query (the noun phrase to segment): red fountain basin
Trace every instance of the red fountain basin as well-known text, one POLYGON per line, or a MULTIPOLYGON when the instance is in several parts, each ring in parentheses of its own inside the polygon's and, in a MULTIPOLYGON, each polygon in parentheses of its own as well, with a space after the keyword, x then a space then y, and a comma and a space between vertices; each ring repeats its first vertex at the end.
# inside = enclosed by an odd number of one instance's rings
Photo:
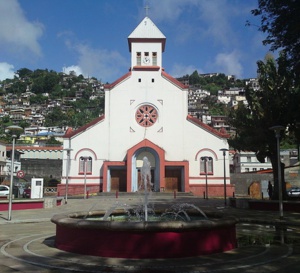
MULTIPOLYGON (((86 216, 86 212, 78 212, 66 215, 60 214, 55 216, 50 220, 56 224, 56 231, 55 246, 61 250, 79 254, 106 257, 138 259, 161 259, 191 257, 206 255, 228 251, 237 247, 236 230, 236 219, 232 218, 208 220, 194 220, 189 222, 177 221, 166 221, 130 222, 108 221, 81 219, 86 216)), ((88 216, 103 216, 105 212, 91 211, 88 216)))

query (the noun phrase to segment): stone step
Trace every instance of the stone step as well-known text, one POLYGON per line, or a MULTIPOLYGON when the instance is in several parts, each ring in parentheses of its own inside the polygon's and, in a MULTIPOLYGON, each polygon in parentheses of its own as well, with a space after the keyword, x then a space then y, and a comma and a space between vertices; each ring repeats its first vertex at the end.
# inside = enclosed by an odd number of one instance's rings
MULTIPOLYGON (((98 196, 104 196, 108 197, 110 196, 115 197, 116 195, 124 197, 139 197, 143 195, 145 193, 143 192, 101 192, 96 195, 98 196)), ((153 197, 173 197, 175 193, 177 197, 189 197, 194 196, 193 193, 189 192, 153 192, 151 193, 153 197)))

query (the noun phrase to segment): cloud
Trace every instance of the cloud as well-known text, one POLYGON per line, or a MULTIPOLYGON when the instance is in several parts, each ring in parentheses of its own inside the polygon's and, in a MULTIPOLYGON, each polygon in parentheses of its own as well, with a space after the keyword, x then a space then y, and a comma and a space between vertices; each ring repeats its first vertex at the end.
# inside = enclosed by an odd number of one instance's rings
POLYGON ((80 67, 76 65, 70 65, 72 66, 64 67, 63 67, 62 71, 67 74, 70 74, 70 72, 75 72, 76 76, 82 75, 85 76, 80 67))
POLYGON ((68 48, 76 53, 77 57, 77 64, 70 67, 81 69, 80 70, 82 75, 86 77, 94 77, 105 82, 110 82, 121 76, 124 72, 124 68, 128 67, 128 62, 119 52, 115 51, 111 51, 106 49, 94 48, 87 44, 82 42, 78 41, 74 35, 69 33, 61 33, 60 35, 64 40, 65 44, 68 48))
POLYGON ((188 74, 189 75, 193 73, 196 69, 198 72, 199 73, 203 73, 202 69, 196 68, 196 67, 191 65, 187 66, 180 64, 175 63, 170 72, 170 76, 171 75, 176 78, 177 77, 181 77, 188 74))
POLYGON ((0 65, 0 80, 11 79, 13 79, 15 75, 14 70, 14 66, 5 62, 1 62, 0 65))
POLYGON ((240 53, 237 51, 233 51, 229 53, 219 53, 215 58, 213 65, 217 71, 221 71, 226 74, 230 75, 234 75, 238 78, 242 78, 243 70, 242 65, 240 61, 240 53))
POLYGON ((31 22, 26 18, 22 9, 20 5, 17 0, 11 0, 7 1, 3 0, 0 0, 0 8, 1 12, 0 21, 0 49, 10 52, 21 54, 27 54, 23 56, 27 56, 29 51, 30 52, 37 56, 41 56, 42 52, 38 39, 42 36, 43 32, 43 25, 37 22, 31 22))

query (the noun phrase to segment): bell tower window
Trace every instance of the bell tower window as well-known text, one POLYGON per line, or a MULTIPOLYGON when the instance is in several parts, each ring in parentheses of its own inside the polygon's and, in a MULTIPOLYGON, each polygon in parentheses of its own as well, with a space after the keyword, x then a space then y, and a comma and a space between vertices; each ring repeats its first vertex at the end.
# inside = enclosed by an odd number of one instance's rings
POLYGON ((157 52, 152 52, 152 63, 155 67, 157 64, 157 52))
POLYGON ((141 65, 141 52, 137 52, 136 54, 136 58, 138 59, 136 59, 137 65, 141 65))

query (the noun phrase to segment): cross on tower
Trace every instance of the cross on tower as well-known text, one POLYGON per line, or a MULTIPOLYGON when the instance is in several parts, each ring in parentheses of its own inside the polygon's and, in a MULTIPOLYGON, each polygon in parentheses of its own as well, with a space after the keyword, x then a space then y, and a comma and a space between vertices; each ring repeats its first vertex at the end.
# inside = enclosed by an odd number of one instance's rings
POLYGON ((145 9, 146 13, 146 17, 148 17, 148 13, 150 8, 147 4, 144 9, 145 9))

